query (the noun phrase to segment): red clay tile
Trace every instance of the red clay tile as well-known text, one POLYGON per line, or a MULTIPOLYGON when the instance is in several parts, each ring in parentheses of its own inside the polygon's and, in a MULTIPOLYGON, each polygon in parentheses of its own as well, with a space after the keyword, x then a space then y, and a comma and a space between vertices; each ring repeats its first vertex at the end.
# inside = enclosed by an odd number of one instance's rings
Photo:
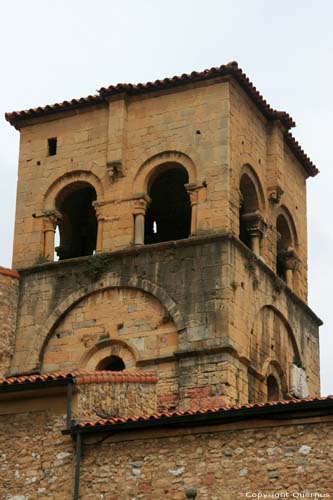
POLYGON ((7 268, 0 266, 0 274, 12 277, 19 279, 20 277, 20 276, 15 270, 7 268))
POLYGON ((157 383, 157 376, 155 372, 145 370, 133 372, 91 371, 75 370, 71 372, 56 372, 18 376, 5 378, 0 379, 0 386, 5 386, 17 384, 24 384, 29 383, 44 382, 52 380, 59 380, 67 378, 71 378, 75 380, 75 383, 79 385, 95 383, 122 383, 126 382, 143 383, 157 383))
POLYGON ((295 399, 264 402, 260 402, 251 404, 227 406, 223 406, 211 408, 205 408, 195 411, 191 410, 157 413, 150 415, 144 415, 137 417, 131 417, 127 418, 119 417, 114 417, 107 419, 103 419, 96 421, 83 421, 77 424, 76 428, 93 427, 104 426, 112 424, 133 422, 136 421, 142 421, 157 420, 161 418, 170 418, 180 416, 214 413, 221 411, 225 411, 226 412, 234 410, 250 409, 258 407, 272 406, 291 405, 298 403, 317 401, 333 400, 333 396, 329 396, 325 397, 311 397, 300 399, 295 399))
POLYGON ((294 120, 287 112, 274 110, 267 102, 235 61, 228 63, 228 64, 198 72, 194 71, 191 73, 146 83, 132 84, 119 84, 100 88, 97 95, 90 96, 27 110, 17 111, 5 114, 6 120, 17 128, 20 128, 20 124, 23 120, 73 109, 105 102, 108 97, 123 93, 130 95, 135 95, 147 92, 161 90, 175 87, 199 81, 203 81, 219 77, 231 77, 235 79, 243 89, 255 103, 268 120, 280 120, 286 129, 285 136, 287 144, 304 167, 309 176, 317 176, 318 170, 308 157, 294 138, 287 132, 290 128, 295 126, 294 120))

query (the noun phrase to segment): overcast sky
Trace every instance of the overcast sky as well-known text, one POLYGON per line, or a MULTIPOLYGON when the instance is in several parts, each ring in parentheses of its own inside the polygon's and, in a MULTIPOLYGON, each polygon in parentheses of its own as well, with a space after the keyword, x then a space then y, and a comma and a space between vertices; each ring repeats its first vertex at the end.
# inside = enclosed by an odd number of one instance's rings
MULTIPOLYGON (((333 2, 329 0, 232 0, 93 0, 9 0, 1 3, 0 21, 1 73, 0 112, 25 109, 94 93, 99 87, 122 82, 142 82, 208 68, 236 60, 265 98, 274 108, 288 111, 298 124, 293 133, 307 153, 321 171, 320 175, 308 181, 309 296, 309 305, 326 323, 321 329, 322 395, 333 394, 333 343, 332 270, 333 248, 331 205, 333 201, 333 170, 331 164, 333 106, 332 102, 333 54, 333 2)), ((0 265, 11 267, 11 260, 19 133, 2 118, 0 122, 0 166, 1 170, 0 195, 0 265)))

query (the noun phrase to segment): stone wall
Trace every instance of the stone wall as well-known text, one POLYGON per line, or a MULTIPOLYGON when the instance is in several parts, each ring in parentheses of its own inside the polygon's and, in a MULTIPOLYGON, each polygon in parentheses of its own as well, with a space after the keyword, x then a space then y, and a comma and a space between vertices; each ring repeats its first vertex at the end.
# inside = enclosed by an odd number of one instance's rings
POLYGON ((132 245, 134 235, 133 222, 136 198, 147 192, 148 178, 158 165, 169 162, 183 165, 188 171, 190 183, 197 184, 199 190, 197 232, 205 232, 223 228, 229 225, 224 216, 228 198, 227 193, 228 185, 225 181, 228 160, 227 131, 229 116, 228 83, 193 87, 172 93, 162 93, 148 99, 133 98, 111 100, 108 107, 106 103, 73 113, 58 115, 57 119, 27 125, 21 129, 21 138, 13 262, 16 269, 37 264, 44 252, 44 231, 49 212, 55 209, 56 196, 66 183, 86 181, 96 189, 98 215, 103 233, 100 251, 111 251, 132 245), (58 137, 57 155, 49 157, 47 143, 49 137, 58 137), (108 166, 117 161, 121 166, 121 175, 114 179, 108 173, 108 166), (203 180, 207 184, 207 188, 202 185, 203 180))
MULTIPOLYGON (((86 500, 106 499, 111 500, 152 500, 158 498, 169 498, 173 500, 185 500, 185 488, 195 486, 198 492, 197 500, 238 500, 255 497, 258 492, 267 494, 288 493, 290 498, 331 498, 333 487, 331 468, 333 448, 332 433, 333 417, 309 418, 305 415, 282 420, 250 420, 209 427, 191 427, 154 430, 150 429, 121 433, 83 435, 83 452, 81 465, 80 498, 86 500), (293 493, 305 495, 292 497, 293 493), (310 497, 316 493, 324 496, 310 497)), ((55 414, 51 409, 32 412, 30 403, 30 411, 0 416, 0 465, 2 477, 0 484, 0 496, 5 500, 34 500, 39 499, 68 500, 73 497, 75 458, 75 446, 70 437, 60 434, 65 427, 65 419, 61 412, 55 414)))
POLYGON ((85 258, 37 267, 22 272, 21 303, 12 373, 24 370, 71 370, 79 368, 94 370, 100 360, 110 355, 118 355, 124 359, 127 368, 140 367, 159 371, 159 380, 157 390, 165 404, 170 401, 169 409, 177 407, 185 397, 187 408, 192 394, 195 407, 207 399, 207 387, 214 403, 242 403, 265 400, 267 396, 265 381, 271 367, 279 367, 285 397, 289 394, 291 364, 297 364, 307 370, 309 395, 319 394, 318 319, 251 251, 231 237, 225 234, 219 236, 193 239, 176 243, 167 243, 91 258, 85 258), (204 398, 199 397, 198 389, 203 390, 204 398))
POLYGON ((154 414, 157 410, 156 381, 151 383, 129 382, 97 383, 81 384, 77 386, 78 390, 75 396, 73 408, 73 418, 81 420, 84 419, 93 419, 97 420, 101 418, 120 417, 126 418, 132 416, 140 416, 147 413, 154 414))
POLYGON ((9 369, 15 343, 16 321, 18 303, 19 283, 18 274, 12 270, 0 267, 0 376, 7 374, 9 369))
POLYGON ((263 190, 264 198, 264 205, 262 212, 267 225, 265 233, 261 243, 261 254, 268 266, 275 271, 276 267, 276 255, 277 241, 276 220, 282 206, 288 210, 295 224, 298 242, 296 250, 299 258, 298 268, 294 276, 293 290, 305 301, 307 300, 307 235, 306 212, 306 173, 301 165, 292 154, 285 143, 283 136, 283 130, 278 124, 268 125, 266 120, 242 89, 238 85, 230 83, 230 103, 232 110, 230 122, 230 202, 231 224, 232 229, 237 235, 239 230, 239 187, 241 172, 244 166, 248 165, 254 170, 263 190), (280 202, 274 203, 270 201, 270 193, 278 188, 283 191, 280 202))

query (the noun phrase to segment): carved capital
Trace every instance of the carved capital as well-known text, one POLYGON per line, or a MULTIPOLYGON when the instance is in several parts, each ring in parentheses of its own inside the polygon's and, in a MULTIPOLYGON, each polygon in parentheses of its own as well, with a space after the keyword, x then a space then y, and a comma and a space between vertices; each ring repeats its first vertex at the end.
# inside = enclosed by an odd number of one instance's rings
POLYGON ((274 204, 279 204, 281 200, 281 198, 284 192, 280 186, 276 185, 277 186, 273 186, 268 189, 268 197, 271 203, 274 204))
POLYGON ((266 230, 267 226, 267 225, 262 215, 258 212, 253 212, 255 213, 250 213, 244 214, 240 217, 245 224, 246 230, 249 234, 251 237, 256 236, 262 237, 266 230))
POLYGON ((296 271, 300 261, 294 249, 290 247, 290 248, 279 253, 280 258, 283 258, 287 270, 296 271))
POLYGON ((38 215, 34 214, 34 217, 39 218, 40 216, 43 220, 43 230, 46 231, 55 231, 55 227, 59 222, 62 218, 62 214, 56 210, 48 210, 50 211, 46 211, 39 214, 38 215))
POLYGON ((92 202, 92 204, 94 208, 97 220, 100 221, 105 219, 104 213, 104 209, 103 205, 100 204, 96 201, 92 202))
POLYGON ((106 167, 107 165, 107 172, 112 182, 121 177, 124 177, 124 172, 123 165, 121 160, 117 160, 115 161, 111 161, 107 162, 106 167))
POLYGON ((190 198, 191 206, 198 204, 199 198, 199 192, 202 188, 207 187, 207 185, 205 181, 203 181, 202 184, 190 183, 184 185, 187 192, 190 198))
POLYGON ((151 198, 148 195, 144 194, 139 194, 132 200, 133 208, 133 213, 136 215, 145 215, 146 211, 148 207, 151 202, 151 198))

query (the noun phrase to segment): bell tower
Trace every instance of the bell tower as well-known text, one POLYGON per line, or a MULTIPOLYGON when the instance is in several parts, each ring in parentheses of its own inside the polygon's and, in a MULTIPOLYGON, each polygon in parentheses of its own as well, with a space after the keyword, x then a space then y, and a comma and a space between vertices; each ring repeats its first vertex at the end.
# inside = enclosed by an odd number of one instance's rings
POLYGON ((5 116, 21 133, 13 265, 20 275, 20 294, 13 355, 7 374, 81 370, 156 370, 156 406, 159 410, 186 409, 319 395, 319 320, 307 305, 306 180, 319 172, 290 133, 294 120, 286 113, 271 108, 235 62, 218 68, 146 84, 112 86, 100 89, 97 95, 30 110, 10 113, 5 116))

